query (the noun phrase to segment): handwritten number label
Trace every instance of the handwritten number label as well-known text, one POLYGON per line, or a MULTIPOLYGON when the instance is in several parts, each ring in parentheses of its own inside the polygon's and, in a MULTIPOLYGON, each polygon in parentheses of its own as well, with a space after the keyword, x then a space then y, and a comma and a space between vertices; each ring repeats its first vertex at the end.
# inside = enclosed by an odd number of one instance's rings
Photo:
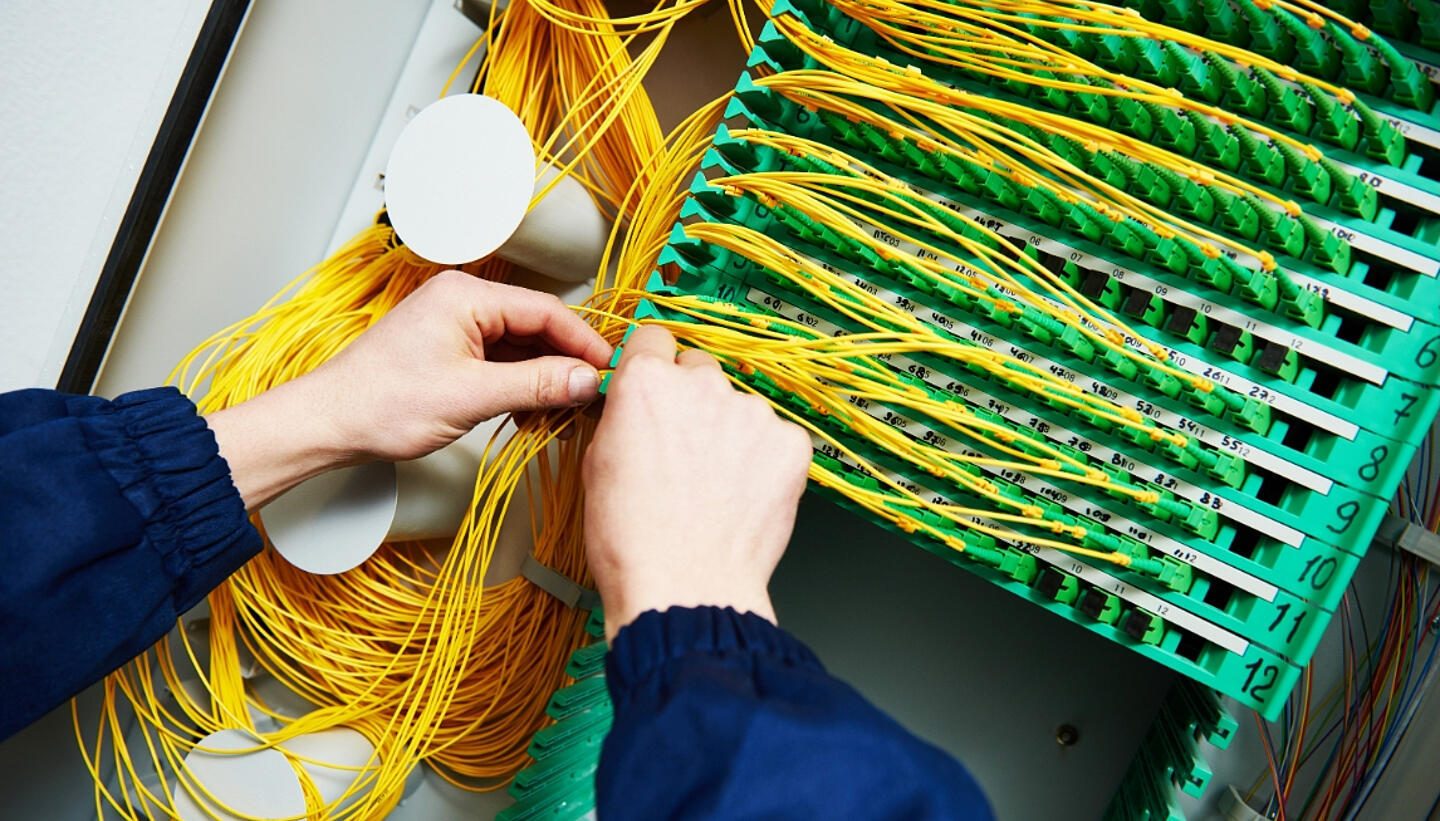
POLYGON ((1262 660, 1258 659, 1244 667, 1249 672, 1241 689, 1257 700, 1262 700, 1262 695, 1272 689, 1278 677, 1278 666, 1271 664, 1265 664, 1262 660))
POLYGON ((1384 445, 1376 445, 1370 452, 1369 456, 1371 461, 1363 465, 1358 469, 1357 474, 1362 480, 1373 481, 1378 478, 1380 463, 1388 457, 1388 447, 1384 445))
POLYGON ((1413 360, 1418 367, 1426 368, 1436 363, 1437 359, 1440 359, 1440 334, 1428 340, 1420 349, 1413 360))
MULTIPOLYGON (((1291 608, 1291 603, 1283 603, 1277 609, 1277 613, 1274 619, 1267 629, 1272 632, 1281 626, 1291 608)), ((1305 616, 1305 612, 1301 611, 1294 616, 1291 626, 1286 636, 1285 641, 1287 644, 1293 641, 1298 630, 1305 616)))
POLYGON ((1337 563, 1333 557, 1322 558, 1317 556, 1308 560, 1299 576, 1298 581, 1304 582, 1308 580, 1313 589, 1320 590, 1334 577, 1337 563))
POLYGON ((1395 420, 1395 424, 1398 425, 1401 419, 1411 416, 1410 410, 1418 400, 1418 395, 1414 395, 1407 393, 1402 393, 1400 397, 1404 402, 1402 407, 1398 410, 1394 411, 1395 420))
POLYGON ((1337 506, 1335 513, 1340 526, 1326 525, 1326 529, 1338 534, 1345 533, 1357 517, 1360 506, 1357 501, 1351 500, 1337 506))

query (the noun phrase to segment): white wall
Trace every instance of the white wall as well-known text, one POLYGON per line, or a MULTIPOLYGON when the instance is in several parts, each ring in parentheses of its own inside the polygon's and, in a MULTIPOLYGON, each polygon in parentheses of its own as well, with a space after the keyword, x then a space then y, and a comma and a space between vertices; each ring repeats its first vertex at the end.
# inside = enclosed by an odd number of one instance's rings
POLYGON ((54 386, 132 190, 210 3, 205 0, 127 0, 123 4, 72 0, 7 0, 0 4, 0 110, 5 135, 0 140, 0 391, 31 385, 54 386))

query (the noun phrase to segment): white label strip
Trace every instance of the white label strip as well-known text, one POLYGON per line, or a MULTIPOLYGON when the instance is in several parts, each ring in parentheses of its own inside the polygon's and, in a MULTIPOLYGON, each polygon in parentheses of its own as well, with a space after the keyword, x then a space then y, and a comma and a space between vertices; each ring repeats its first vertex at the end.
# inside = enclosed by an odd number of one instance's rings
MULTIPOLYGON (((1231 451, 1246 461, 1281 475, 1322 494, 1327 494, 1334 483, 1329 479, 1241 441, 1109 384, 1091 381, 1089 388, 1091 392, 1118 404, 1127 404, 1162 426, 1181 431, 1217 448, 1231 451)), ((964 322, 947 317, 952 324, 950 332, 1044 370, 1049 369, 1056 377, 1074 383, 1080 378, 1079 374, 1057 362, 1041 356, 1013 343, 1006 343, 964 322)), ((751 288, 747 297, 754 303, 766 305, 793 320, 819 330, 821 323, 833 330, 821 331, 833 335, 843 330, 756 288, 751 288)), ((877 297, 886 300, 925 321, 931 322, 911 300, 852 274, 848 279, 877 297)))
MULTIPOLYGON (((1177 350, 1152 340, 1163 347, 1170 358, 1170 364, 1195 375, 1203 377, 1263 402, 1320 428, 1353 441, 1359 429, 1357 425, 1283 394, 1272 391, 1238 374, 1201 360, 1194 360, 1177 350)), ((891 234, 874 224, 851 217, 850 222, 866 233, 905 254, 938 262, 932 255, 913 243, 891 234)), ((949 264, 953 269, 968 276, 978 276, 980 272, 962 264, 949 264)), ((1057 300, 1035 291, 1037 298, 1056 308, 1064 307, 1057 300)), ((845 273, 811 257, 806 258, 841 276, 845 273)), ((1015 297, 1013 290, 1002 285, 996 285, 998 290, 1015 297)), ((1393 312, 1406 320, 1405 329, 1409 329, 1412 319, 1398 312, 1393 312)), ((1390 310, 1376 304, 1377 309, 1390 310)))
POLYGON ((1328 220, 1312 216, 1312 220, 1318 225, 1358 249, 1416 272, 1432 277, 1440 273, 1440 261, 1424 255, 1392 244, 1364 233, 1355 231, 1328 220))
MULTIPOLYGON (((1008 534, 1008 538, 996 537, 1009 542, 1018 549, 1032 554, 1038 559, 1065 571, 1108 593, 1115 595, 1173 624, 1201 636, 1230 651, 1242 655, 1248 650, 1249 644, 1245 639, 1204 619, 1092 566, 1078 557, 1053 548, 1040 547, 1026 543, 1021 535, 1002 527, 996 528, 1008 534)), ((948 497, 896 475, 887 473, 888 478, 900 485, 915 488, 913 492, 936 499, 942 504, 955 505, 948 497)), ((858 465, 842 455, 829 454, 853 469, 859 469, 858 465)), ((992 527, 997 526, 978 517, 966 517, 972 521, 992 527)), ((826 446, 822 439, 814 438, 815 446, 819 449, 826 446)), ((1276 589, 1272 587, 1268 601, 1272 601, 1276 589)))

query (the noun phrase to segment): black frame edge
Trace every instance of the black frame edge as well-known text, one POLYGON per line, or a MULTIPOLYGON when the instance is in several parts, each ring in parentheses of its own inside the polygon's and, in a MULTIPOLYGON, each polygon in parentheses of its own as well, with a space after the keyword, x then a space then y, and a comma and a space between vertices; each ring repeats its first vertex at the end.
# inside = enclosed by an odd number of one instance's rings
POLYGON ((122 314, 182 166, 248 10, 251 0, 213 0, 185 65, 121 221, 57 383, 59 390, 75 393, 88 393, 92 390, 122 314))

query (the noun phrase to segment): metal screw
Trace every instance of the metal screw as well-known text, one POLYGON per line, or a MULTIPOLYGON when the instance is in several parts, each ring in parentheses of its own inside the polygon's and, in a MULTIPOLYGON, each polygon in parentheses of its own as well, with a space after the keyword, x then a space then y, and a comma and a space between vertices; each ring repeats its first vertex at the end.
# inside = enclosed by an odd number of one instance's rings
POLYGON ((1063 747, 1070 747, 1078 743, 1079 737, 1078 729, 1069 724, 1063 724, 1056 728, 1055 735, 1055 739, 1058 744, 1063 747))

